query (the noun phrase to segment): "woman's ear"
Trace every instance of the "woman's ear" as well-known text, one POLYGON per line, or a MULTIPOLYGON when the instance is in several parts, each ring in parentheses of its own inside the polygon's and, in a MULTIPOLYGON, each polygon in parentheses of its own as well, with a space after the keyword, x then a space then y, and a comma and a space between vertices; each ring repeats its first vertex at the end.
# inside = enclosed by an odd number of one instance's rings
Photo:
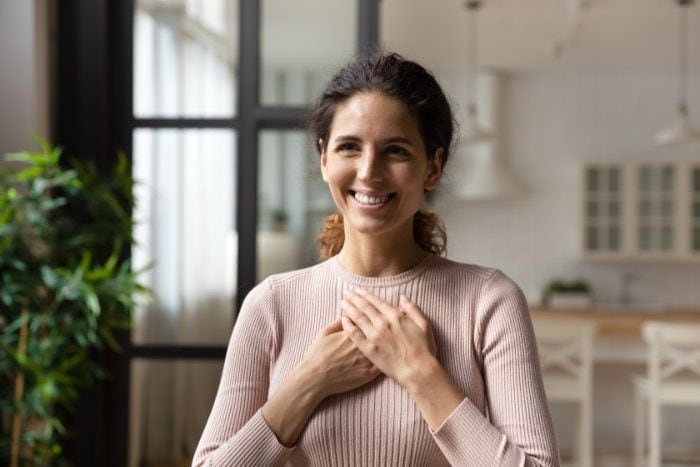
POLYGON ((432 159, 428 160, 428 171, 427 169, 424 185, 424 189, 427 191, 431 191, 436 188, 441 177, 442 171, 442 158, 444 151, 442 147, 439 147, 436 151, 432 159))
POLYGON ((320 166, 321 170, 322 178, 327 183, 327 154, 322 139, 319 139, 317 143, 320 154, 321 154, 320 159, 320 166))

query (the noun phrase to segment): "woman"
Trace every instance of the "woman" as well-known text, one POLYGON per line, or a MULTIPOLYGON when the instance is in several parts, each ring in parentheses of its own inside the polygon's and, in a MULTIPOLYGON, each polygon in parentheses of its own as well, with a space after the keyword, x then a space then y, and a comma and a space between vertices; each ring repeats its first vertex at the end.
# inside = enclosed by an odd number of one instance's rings
POLYGON ((362 57, 337 72, 311 113, 310 128, 320 155, 321 172, 337 207, 319 235, 324 262, 306 269, 272 276, 257 286, 245 299, 228 350, 219 391, 194 459, 194 465, 448 465, 559 465, 558 455, 539 370, 537 353, 526 303, 520 289, 498 270, 443 259, 445 235, 435 215, 420 211, 425 193, 436 189, 448 158, 453 135, 453 119, 449 104, 434 77, 419 65, 393 54, 362 57))

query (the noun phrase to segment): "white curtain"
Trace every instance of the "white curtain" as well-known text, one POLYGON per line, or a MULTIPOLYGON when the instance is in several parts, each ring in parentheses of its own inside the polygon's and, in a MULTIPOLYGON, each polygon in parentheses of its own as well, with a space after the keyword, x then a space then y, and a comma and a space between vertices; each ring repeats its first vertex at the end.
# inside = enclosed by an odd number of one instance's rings
MULTIPOLYGON (((153 266, 142 278, 155 292, 155 301, 137 311, 133 339, 136 344, 196 345, 226 345, 233 324, 235 275, 237 261, 235 233, 235 135, 232 130, 162 129, 140 129, 135 131, 133 148, 137 203, 135 236, 137 244, 133 251, 134 268, 139 268, 152 262, 153 266)), ((135 21, 135 113, 139 116, 229 116, 233 107, 234 69, 231 57, 222 46, 226 41, 221 15, 213 14, 217 7, 227 9, 223 1, 211 2, 189 0, 184 2, 160 2, 156 11, 146 3, 137 9, 135 21)), ((129 462, 131 466, 150 465, 183 465, 190 460, 209 412, 220 376, 222 361, 151 360, 132 361, 129 462)))

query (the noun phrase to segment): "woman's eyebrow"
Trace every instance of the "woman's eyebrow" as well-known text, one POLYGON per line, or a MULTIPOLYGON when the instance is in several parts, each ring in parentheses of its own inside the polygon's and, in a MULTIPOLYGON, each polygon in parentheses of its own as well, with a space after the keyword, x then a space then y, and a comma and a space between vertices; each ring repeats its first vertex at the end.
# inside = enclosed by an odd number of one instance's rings
MULTIPOLYGON (((410 146, 415 148, 415 144, 409 139, 405 137, 399 136, 393 136, 395 137, 390 137, 380 140, 379 143, 384 145, 394 143, 402 143, 410 146)), ((340 135, 332 139, 335 142, 345 142, 349 141, 356 142, 361 141, 361 138, 353 135, 340 135)))
POLYGON ((359 141, 360 141, 360 138, 352 135, 340 135, 332 139, 334 142, 359 141))
POLYGON ((415 146, 411 140, 405 137, 397 136, 395 137, 390 137, 380 141, 382 144, 401 143, 414 147, 415 146))

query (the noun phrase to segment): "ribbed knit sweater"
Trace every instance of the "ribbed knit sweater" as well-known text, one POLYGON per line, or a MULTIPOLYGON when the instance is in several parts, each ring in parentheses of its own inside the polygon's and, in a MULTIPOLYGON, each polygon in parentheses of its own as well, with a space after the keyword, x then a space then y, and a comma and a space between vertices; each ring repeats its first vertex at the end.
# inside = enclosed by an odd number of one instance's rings
POLYGON ((448 465, 481 466, 559 465, 553 428, 544 393, 535 341, 526 301, 517 285, 498 270, 454 262, 431 254, 414 268, 392 277, 363 277, 347 271, 335 257, 307 269, 271 276, 253 289, 246 297, 231 338, 216 399, 193 460, 193 465, 239 466, 270 465, 377 466, 435 466, 448 465), (430 429, 407 392, 391 378, 381 375, 372 382, 353 391, 329 397, 319 405, 293 448, 282 445, 264 420, 260 408, 298 364, 322 328, 339 318, 343 291, 362 287, 397 307, 400 294, 417 304, 430 322, 437 342, 437 357, 466 397, 435 432, 430 429))

